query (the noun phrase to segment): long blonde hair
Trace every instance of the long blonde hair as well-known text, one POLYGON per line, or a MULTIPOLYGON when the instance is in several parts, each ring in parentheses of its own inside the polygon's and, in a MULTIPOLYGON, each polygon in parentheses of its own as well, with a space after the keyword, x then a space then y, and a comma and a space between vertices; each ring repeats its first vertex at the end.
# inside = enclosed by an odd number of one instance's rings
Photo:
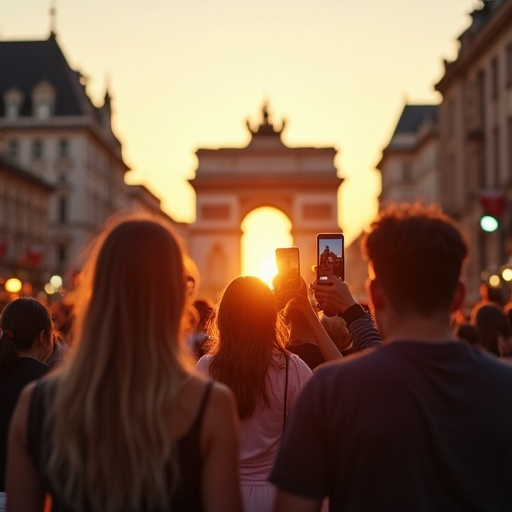
POLYGON ((187 363, 181 347, 182 320, 186 301, 183 253, 179 240, 170 227, 154 219, 136 217, 116 221, 101 234, 85 269, 82 290, 86 292, 77 302, 76 348, 70 360, 52 377, 48 421, 52 438, 48 472, 50 482, 67 503, 78 509, 88 503, 94 510, 113 511, 138 508, 143 503, 150 508, 165 508, 170 502, 168 477, 170 460, 175 484, 176 454, 170 437, 171 405, 186 375, 187 363))

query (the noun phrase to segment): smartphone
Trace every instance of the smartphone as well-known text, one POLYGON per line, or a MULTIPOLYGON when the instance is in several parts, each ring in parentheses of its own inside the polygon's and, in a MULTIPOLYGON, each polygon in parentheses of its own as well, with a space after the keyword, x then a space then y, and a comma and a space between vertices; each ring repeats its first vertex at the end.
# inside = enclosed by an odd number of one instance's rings
POLYGON ((300 262, 299 247, 288 247, 286 248, 277 248, 275 252, 277 272, 277 291, 292 290, 299 290, 301 285, 300 270, 300 262))
POLYGON ((345 279, 344 258, 344 235, 341 233, 321 233, 317 235, 317 284, 329 284, 329 280, 334 276, 338 276, 343 280, 345 279))

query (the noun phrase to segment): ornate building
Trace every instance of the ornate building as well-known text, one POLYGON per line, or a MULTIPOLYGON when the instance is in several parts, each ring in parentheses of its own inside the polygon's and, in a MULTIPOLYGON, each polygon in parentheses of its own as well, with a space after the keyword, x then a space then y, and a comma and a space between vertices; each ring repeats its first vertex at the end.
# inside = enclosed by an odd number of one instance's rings
MULTIPOLYGON (((49 272, 43 261, 43 250, 48 244, 48 232, 49 200, 54 187, 0 155, 0 286, 7 278, 16 277, 25 282, 33 283, 36 287, 41 285, 49 272)), ((0 303, 4 301, 0 294, 0 303)))
POLYGON ((472 24, 459 38, 460 46, 457 58, 452 62, 445 61, 445 73, 435 87, 443 96, 440 105, 406 105, 393 136, 378 165, 382 178, 381 206, 390 201, 411 201, 422 199, 428 203, 439 203, 445 211, 455 219, 467 235, 470 246, 470 258, 465 272, 470 302, 477 300, 480 282, 492 275, 498 276, 502 268, 511 262, 512 208, 512 0, 488 0, 482 2, 480 7, 472 12, 472 24), (484 214, 492 214, 498 221, 499 227, 494 233, 486 232, 479 225, 484 214))
MULTIPOLYGON (((52 187, 44 219, 48 221, 48 234, 39 244, 41 252, 41 264, 47 271, 47 279, 52 273, 62 274, 67 270, 80 265, 79 255, 90 238, 96 234, 110 215, 121 210, 143 209, 164 215, 160 208, 160 201, 144 187, 126 185, 125 175, 129 169, 123 158, 121 143, 113 132, 111 122, 111 98, 107 90, 102 107, 95 106, 87 93, 85 76, 70 67, 58 43, 56 35, 52 32, 48 39, 40 41, 0 41, 0 133, 3 139, 3 155, 11 162, 23 168, 39 181, 52 187)), ((26 192, 15 192, 9 184, 2 182, 3 194, 16 199, 10 199, 10 205, 25 201, 26 192)), ((6 225, 0 224, 0 238, 12 238, 13 234, 6 231, 6 225)), ((19 258, 26 250, 26 246, 16 248, 10 243, 10 250, 16 250, 19 258)))
POLYGON ((507 263, 511 255, 507 241, 511 236, 512 174, 512 0, 486 0, 480 9, 473 11, 471 26, 459 37, 460 49, 457 58, 452 62, 445 62, 445 74, 435 87, 444 96, 439 109, 441 203, 445 210, 453 216, 470 236, 472 256, 468 270, 468 277, 471 288, 475 290, 481 278, 499 272, 501 266, 507 263), (484 213, 493 213, 499 220, 499 229, 492 233, 484 232, 478 223, 484 213))
POLYGON ((434 105, 406 105, 403 110, 394 133, 388 145, 383 152, 381 160, 377 166, 382 178, 382 191, 379 198, 380 209, 390 202, 410 202, 420 199, 429 204, 439 200, 439 181, 438 154, 439 146, 437 121, 438 107, 434 105))

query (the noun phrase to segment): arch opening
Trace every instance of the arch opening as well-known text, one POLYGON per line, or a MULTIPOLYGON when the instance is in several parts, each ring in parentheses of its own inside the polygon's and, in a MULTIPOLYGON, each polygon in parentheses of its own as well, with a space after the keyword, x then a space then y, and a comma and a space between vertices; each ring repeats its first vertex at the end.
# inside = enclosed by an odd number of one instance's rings
POLYGON ((288 247, 293 245, 293 238, 291 232, 292 224, 289 218, 280 210, 270 207, 260 207, 248 213, 241 223, 242 234, 241 243, 242 267, 242 274, 257 276, 272 287, 272 279, 277 271, 275 261, 275 249, 279 247, 288 247))

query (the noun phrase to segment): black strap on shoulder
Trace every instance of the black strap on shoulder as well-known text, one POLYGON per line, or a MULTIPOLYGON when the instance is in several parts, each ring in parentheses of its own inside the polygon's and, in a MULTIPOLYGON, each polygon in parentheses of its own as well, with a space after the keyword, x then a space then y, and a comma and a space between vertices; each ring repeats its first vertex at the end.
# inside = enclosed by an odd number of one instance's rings
POLYGON ((43 433, 44 419, 46 415, 45 390, 47 387, 45 379, 39 379, 33 389, 28 413, 27 424, 27 446, 30 458, 36 468, 40 467, 42 457, 43 441, 43 433))
POLYGON ((201 425, 206 408, 208 400, 209 399, 214 382, 213 380, 210 380, 207 385, 205 390, 203 394, 202 400, 199 408, 197 416, 196 415, 195 425, 201 425))
POLYGON ((286 369, 285 384, 284 403, 283 420, 283 433, 285 428, 287 415, 287 398, 288 382, 289 362, 289 358, 288 354, 285 354, 285 365, 286 369))

